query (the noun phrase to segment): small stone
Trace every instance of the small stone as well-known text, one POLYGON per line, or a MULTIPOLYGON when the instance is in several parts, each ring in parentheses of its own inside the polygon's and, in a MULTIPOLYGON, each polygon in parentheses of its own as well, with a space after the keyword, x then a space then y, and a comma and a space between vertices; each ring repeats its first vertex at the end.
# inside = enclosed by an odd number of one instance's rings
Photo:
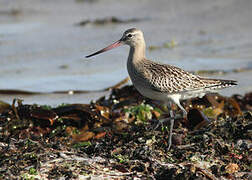
POLYGON ((239 168, 240 167, 236 164, 234 163, 230 163, 225 167, 226 173, 232 174, 236 172, 238 172, 239 168))

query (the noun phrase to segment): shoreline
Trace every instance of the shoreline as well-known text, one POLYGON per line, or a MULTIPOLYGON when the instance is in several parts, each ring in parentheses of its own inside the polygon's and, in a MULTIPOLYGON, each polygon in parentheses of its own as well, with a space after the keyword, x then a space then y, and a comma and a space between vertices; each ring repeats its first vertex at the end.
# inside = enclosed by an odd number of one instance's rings
POLYGON ((249 129, 252 116, 252 92, 243 96, 235 95, 231 98, 215 94, 206 96, 201 99, 197 98, 182 102, 184 107, 189 111, 187 119, 182 119, 180 110, 173 106, 176 115, 175 128, 173 134, 173 144, 171 150, 167 152, 169 133, 168 129, 169 123, 154 129, 167 110, 155 101, 142 97, 133 87, 127 85, 120 88, 113 88, 108 98, 102 97, 89 104, 61 104, 56 107, 45 105, 25 104, 20 100, 15 100, 12 105, 0 103, 0 162, 0 169, 2 177, 11 178, 17 177, 46 179, 59 178, 83 179, 92 178, 128 179, 135 178, 161 178, 196 177, 213 179, 222 178, 240 178, 245 179, 251 177, 249 170, 249 152, 252 147, 252 143, 249 139, 249 129))

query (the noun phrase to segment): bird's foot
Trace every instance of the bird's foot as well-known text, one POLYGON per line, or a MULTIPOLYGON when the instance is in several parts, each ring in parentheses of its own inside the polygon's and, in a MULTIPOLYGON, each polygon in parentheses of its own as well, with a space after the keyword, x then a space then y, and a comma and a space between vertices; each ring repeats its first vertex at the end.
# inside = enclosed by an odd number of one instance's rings
POLYGON ((156 130, 161 127, 162 129, 167 126, 165 125, 172 120, 180 119, 184 118, 184 116, 179 114, 177 115, 174 116, 176 117, 166 117, 161 119, 153 120, 151 121, 154 122, 154 123, 151 129, 154 130, 156 130))
POLYGON ((162 131, 169 131, 168 147, 167 150, 170 150, 172 143, 172 134, 173 130, 174 120, 180 119, 187 118, 187 113, 183 113, 183 115, 181 114, 177 114, 173 117, 169 117, 158 120, 157 119, 157 123, 153 129, 154 130, 159 129, 157 128, 161 127, 162 131), (169 122, 170 122, 170 126, 169 129, 167 128, 166 123, 169 122))
POLYGON ((155 121, 153 127, 152 125, 152 130, 156 130, 160 127, 163 128, 164 127, 164 123, 165 124, 170 121, 172 121, 170 120, 175 118, 166 117, 168 118, 159 119, 155 121))

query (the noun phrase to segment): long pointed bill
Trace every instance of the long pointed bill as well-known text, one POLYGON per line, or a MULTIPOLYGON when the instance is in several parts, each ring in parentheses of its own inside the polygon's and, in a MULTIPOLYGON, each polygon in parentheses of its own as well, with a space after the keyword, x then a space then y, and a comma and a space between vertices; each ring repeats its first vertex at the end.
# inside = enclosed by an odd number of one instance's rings
POLYGON ((122 45, 122 41, 119 40, 114 43, 101 50, 94 53, 90 55, 86 56, 86 58, 88 58, 96 55, 104 52, 110 50, 119 46, 122 45))

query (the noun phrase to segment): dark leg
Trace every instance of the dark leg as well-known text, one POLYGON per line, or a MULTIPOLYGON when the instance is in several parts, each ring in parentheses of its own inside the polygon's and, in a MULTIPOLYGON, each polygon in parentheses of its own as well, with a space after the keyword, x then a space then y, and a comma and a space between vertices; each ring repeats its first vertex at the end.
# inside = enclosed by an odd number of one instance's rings
POLYGON ((168 106, 170 113, 170 124, 169 139, 168 150, 169 150, 172 144, 172 134, 174 122, 174 114, 172 108, 172 102, 170 101, 168 102, 168 106))
MULTIPOLYGON (((172 134, 174 123, 174 119, 179 117, 175 117, 174 113, 172 109, 172 105, 173 101, 172 102, 171 100, 167 102, 167 106, 169 111, 170 117, 168 118, 163 119, 159 120, 158 124, 157 125, 154 129, 158 128, 161 125, 159 124, 163 125, 163 123, 169 120, 170 120, 170 128, 169 132, 168 147, 168 151, 171 147, 172 143, 172 134)), ((178 104, 175 100, 174 103, 176 103, 183 112, 183 116, 185 117, 187 116, 187 112, 186 111, 181 105, 178 100, 178 104)))

